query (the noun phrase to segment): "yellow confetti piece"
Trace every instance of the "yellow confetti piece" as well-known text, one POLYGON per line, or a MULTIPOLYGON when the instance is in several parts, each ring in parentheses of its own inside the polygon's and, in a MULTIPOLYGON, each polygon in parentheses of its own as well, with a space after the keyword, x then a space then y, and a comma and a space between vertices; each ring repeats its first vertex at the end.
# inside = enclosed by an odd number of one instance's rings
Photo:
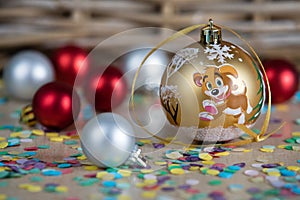
POLYGON ((287 166, 286 168, 289 170, 298 172, 300 169, 300 167, 298 166, 287 166))
POLYGON ((57 186, 55 189, 56 193, 57 192, 63 193, 68 192, 68 188, 65 186, 57 186))
POLYGON ((128 170, 121 169, 117 171, 119 172, 117 173, 120 173, 123 177, 127 177, 131 176, 132 172, 128 170))
POLYGON ((244 153, 251 152, 254 150, 252 149, 244 149, 243 153, 244 151, 244 153))
POLYGON ((207 174, 215 176, 219 174, 220 172, 218 170, 210 169, 208 170, 207 170, 206 174, 207 172, 207 174))
POLYGON ((150 169, 141 169, 140 172, 144 174, 148 174, 154 172, 154 170, 150 169))
POLYGON ((170 174, 171 173, 175 175, 181 175, 185 173, 183 169, 181 168, 174 168, 170 170, 170 174))
POLYGON ((157 182, 157 180, 155 179, 145 179, 144 181, 144 185, 147 186, 155 185, 157 182))
POLYGON ((275 176, 280 177, 281 176, 280 172, 276 171, 271 171, 267 173, 269 176, 275 176))
POLYGON ((5 171, 6 169, 6 167, 0 167, 0 171, 5 171))
POLYGON ((47 134, 46 132, 46 137, 58 137, 59 135, 59 133, 55 132, 48 132, 47 134))
POLYGON ((199 166, 192 166, 188 169, 191 171, 195 171, 199 170, 199 166))
POLYGON ((142 139, 138 141, 142 142, 140 143, 148 144, 152 144, 152 141, 148 139, 142 139))
POLYGON ((215 154, 215 156, 227 156, 231 153, 227 151, 223 151, 225 152, 220 152, 215 154))
POLYGON ((61 137, 56 137, 52 136, 54 137, 50 137, 50 141, 55 142, 63 142, 64 139, 61 137))
POLYGON ((117 199, 120 200, 131 200, 131 197, 124 194, 120 194, 122 195, 119 195, 117 199))
POLYGON ((34 185, 30 185, 27 187, 27 191, 32 192, 39 192, 43 189, 42 188, 41 186, 34 185))
POLYGON ((212 160, 213 158, 210 154, 206 153, 200 153, 199 156, 200 159, 206 161, 212 160))
POLYGON ((242 152, 246 149, 245 148, 239 147, 235 148, 233 148, 232 151, 235 152, 242 152))
POLYGON ((165 161, 155 161, 154 164, 156 165, 163 166, 161 165, 166 165, 168 163, 165 161))
POLYGON ((144 191, 146 192, 142 192, 142 197, 144 198, 148 198, 146 199, 151 198, 155 198, 157 194, 155 191, 144 191))
POLYGON ((145 186, 146 185, 142 182, 139 182, 134 185, 138 188, 141 188, 145 186))
POLYGON ((98 170, 98 167, 93 165, 89 165, 91 166, 85 166, 84 169, 88 171, 91 171, 98 170))
POLYGON ((259 183, 264 182, 264 177, 260 176, 255 177, 251 178, 248 180, 254 183, 259 183))
POLYGON ((10 132, 10 137, 20 137, 22 134, 22 132, 12 132, 11 134, 10 132))
POLYGON ((32 134, 39 136, 43 136, 45 134, 43 130, 38 129, 34 129, 33 131, 32 129, 32 134))
POLYGON ((20 184, 18 187, 21 189, 26 189, 31 186, 29 185, 31 184, 26 183, 22 183, 24 184, 20 184))
POLYGON ((274 149, 262 148, 260 148, 260 151, 263 152, 270 153, 274 152, 274 149))
POLYGON ((0 200, 6 200, 7 199, 7 195, 5 194, 0 194, 0 200))
POLYGON ((297 132, 292 132, 292 136, 295 137, 300 137, 300 131, 295 131, 297 132))
POLYGON ((109 173, 105 175, 101 178, 104 180, 114 180, 115 176, 112 174, 109 173))
POLYGON ((211 165, 215 164, 215 161, 211 160, 206 160, 208 161, 202 161, 202 164, 211 165))
POLYGON ((77 159, 80 160, 86 160, 87 159, 85 155, 81 155, 83 156, 78 156, 77 159))
POLYGON ((108 174, 108 172, 104 171, 100 171, 102 172, 97 172, 96 177, 97 178, 101 179, 104 175, 108 174))
POLYGON ((0 137, 0 141, 5 141, 7 139, 4 137, 0 137))
POLYGON ((71 137, 66 135, 60 135, 59 137, 63 138, 64 139, 71 139, 71 137))
POLYGON ((4 141, 2 142, 0 142, 0 149, 3 149, 7 147, 8 146, 8 142, 4 141))
POLYGON ((287 146, 284 144, 280 145, 278 145, 277 148, 282 149, 283 149, 287 146))

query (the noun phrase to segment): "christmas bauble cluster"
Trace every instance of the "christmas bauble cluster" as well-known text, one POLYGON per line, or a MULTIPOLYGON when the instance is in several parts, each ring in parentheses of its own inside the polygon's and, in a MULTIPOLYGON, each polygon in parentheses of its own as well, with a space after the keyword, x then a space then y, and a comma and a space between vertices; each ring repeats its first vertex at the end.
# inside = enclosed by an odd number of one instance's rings
POLYGON ((35 124, 34 121, 38 122, 49 129, 58 130, 64 129, 71 125, 77 117, 80 111, 80 98, 78 94, 78 89, 74 87, 75 81, 84 81, 83 87, 84 97, 87 101, 94 104, 97 112, 111 111, 113 107, 116 107, 122 103, 127 93, 127 86, 126 81, 122 79, 123 73, 118 67, 110 66, 103 72, 104 67, 100 65, 94 68, 104 73, 99 73, 91 69, 87 51, 77 46, 71 45, 67 45, 54 50, 52 55, 48 57, 44 54, 38 51, 32 50, 25 50, 17 53, 10 59, 4 69, 3 76, 6 92, 10 97, 25 101, 31 101, 31 107, 24 107, 21 121, 31 126, 35 124), (114 92, 116 95, 112 96, 114 92))

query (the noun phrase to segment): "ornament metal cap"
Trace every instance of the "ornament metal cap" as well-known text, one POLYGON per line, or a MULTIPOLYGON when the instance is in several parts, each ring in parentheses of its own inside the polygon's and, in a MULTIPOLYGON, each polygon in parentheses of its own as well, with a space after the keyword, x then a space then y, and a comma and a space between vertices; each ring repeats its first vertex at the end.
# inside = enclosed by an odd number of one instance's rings
POLYGON ((206 26, 202 28, 201 33, 201 37, 200 42, 206 45, 207 44, 218 44, 220 43, 222 39, 221 34, 221 28, 213 24, 213 20, 211 19, 209 19, 209 24, 206 26))
POLYGON ((127 165, 138 165, 140 167, 146 168, 148 166, 146 160, 141 154, 141 148, 140 150, 136 144, 130 156, 126 162, 124 163, 127 165))

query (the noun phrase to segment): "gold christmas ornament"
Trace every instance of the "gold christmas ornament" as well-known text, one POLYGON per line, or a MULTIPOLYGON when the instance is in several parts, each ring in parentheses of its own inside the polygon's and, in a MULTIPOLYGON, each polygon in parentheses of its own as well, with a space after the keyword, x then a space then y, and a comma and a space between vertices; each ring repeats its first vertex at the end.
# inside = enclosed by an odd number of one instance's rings
POLYGON ((240 136, 243 132, 238 128, 233 125, 237 123, 251 127, 255 122, 259 116, 265 99, 265 87, 262 73, 255 61, 248 53, 236 45, 222 40, 220 27, 216 26, 210 20, 210 24, 202 28, 200 41, 186 47, 178 51, 167 67, 162 77, 160 91, 160 99, 169 122, 175 126, 186 127, 193 127, 196 131, 196 135, 195 140, 214 142, 219 141, 227 141, 240 136))
MULTIPOLYGON (((223 26, 222 28, 230 32, 242 41, 251 51, 253 57, 237 45, 222 40, 221 28, 214 25, 211 19, 208 25, 201 24, 190 26, 175 33, 160 43, 147 54, 141 63, 135 75, 132 86, 131 93, 131 108, 133 112, 135 120, 139 126, 151 136, 165 143, 171 143, 184 146, 197 147, 200 145, 190 144, 179 141, 170 141, 164 138, 158 136, 145 128, 135 113, 134 92, 135 94, 135 83, 143 65, 152 54, 164 45, 194 30, 202 27, 200 41, 178 51, 166 68, 161 81, 160 92, 161 103, 169 123, 178 127, 185 132, 186 136, 199 141, 209 142, 228 141, 236 138, 244 133, 249 135, 248 139, 216 144, 218 146, 237 146, 265 140, 281 128, 284 123, 271 132, 267 132, 271 114, 271 95, 269 95, 267 100, 268 108, 259 134, 250 129, 255 123, 261 112, 265 99, 265 89, 271 94, 268 78, 265 86, 264 81, 266 74, 261 61, 256 53, 246 40, 237 33, 231 29, 223 26)), ((201 146, 207 146, 202 143, 201 146)))

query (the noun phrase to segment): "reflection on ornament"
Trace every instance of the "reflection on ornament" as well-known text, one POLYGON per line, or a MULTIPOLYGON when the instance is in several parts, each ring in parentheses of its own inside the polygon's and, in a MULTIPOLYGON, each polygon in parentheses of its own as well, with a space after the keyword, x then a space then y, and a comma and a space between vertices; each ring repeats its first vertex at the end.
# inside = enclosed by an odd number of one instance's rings
MULTIPOLYGON (((162 50, 158 50, 150 56, 144 64, 145 67, 141 70, 138 81, 139 83, 140 81, 139 85, 143 85, 146 90, 151 90, 156 87, 157 88, 159 87, 162 75, 168 62, 168 56, 166 52, 162 50)), ((134 51, 130 52, 124 56, 124 66, 122 67, 122 71, 129 74, 126 74, 126 78, 130 86, 132 82, 137 69, 144 58, 151 49, 152 48, 144 48, 142 49, 138 49, 134 51)))
POLYGON ((80 109, 80 100, 78 95, 74 89, 68 84, 60 82, 52 82, 43 86, 38 90, 34 96, 32 104, 34 114, 38 122, 50 129, 57 130, 61 130, 67 127, 72 124, 77 117, 79 113, 80 109))
POLYGON ((84 153, 91 162, 100 167, 116 167, 126 163, 127 164, 138 165, 143 167, 147 166, 144 159, 140 155, 140 150, 136 147, 133 129, 130 123, 126 119, 121 116, 117 114, 111 113, 102 113, 91 119, 87 123, 82 130, 80 137, 82 149, 84 153))
POLYGON ((56 51, 53 58, 54 68, 55 66, 57 80, 65 82, 70 84, 73 85, 76 78, 80 79, 84 76, 87 70, 89 63, 87 59, 87 52, 83 49, 79 47, 71 45, 67 46, 65 46, 58 49, 56 51))
POLYGON ((291 63, 285 60, 281 59, 268 59, 270 60, 265 60, 263 63, 266 71, 272 93, 271 92, 272 102, 273 104, 282 103, 288 100, 295 94, 298 89, 299 79, 299 75, 294 65, 291 63))
POLYGON ((54 70, 52 65, 49 59, 44 55, 39 52, 31 50, 26 50, 19 53, 12 57, 8 63, 4 68, 3 77, 6 91, 10 95, 16 98, 24 100, 32 100, 33 96, 38 89, 40 87, 45 84, 54 80, 54 70))
POLYGON ((102 69, 99 69, 99 71, 92 71, 87 77, 86 82, 84 88, 84 92, 87 99, 90 103, 94 103, 95 109, 99 112, 105 112, 110 111, 114 108, 121 104, 125 98, 127 94, 127 86, 126 81, 122 78, 123 76, 122 72, 118 69, 114 67, 110 66, 105 70, 103 74, 100 73, 102 69))
POLYGON ((258 66, 253 58, 246 52, 236 45, 221 39, 221 29, 211 23, 202 29, 201 40, 183 49, 179 50, 168 65, 163 75, 161 82, 160 95, 161 101, 168 119, 171 124, 185 128, 195 127, 196 133, 196 140, 211 142, 222 141, 227 141, 239 137, 243 132, 234 126, 234 124, 241 124, 249 127, 253 126, 260 114, 265 98, 265 87, 262 75, 258 66))

